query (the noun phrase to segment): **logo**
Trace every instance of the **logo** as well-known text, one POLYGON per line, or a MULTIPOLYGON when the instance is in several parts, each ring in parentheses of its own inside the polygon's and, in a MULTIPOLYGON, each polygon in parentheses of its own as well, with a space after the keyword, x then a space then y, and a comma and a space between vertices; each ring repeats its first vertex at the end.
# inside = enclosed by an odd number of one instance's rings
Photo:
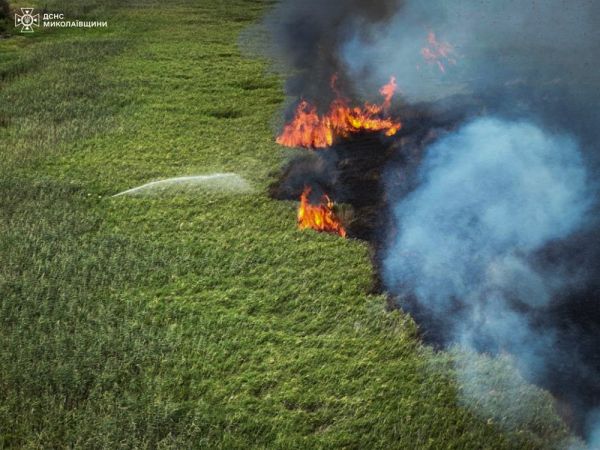
POLYGON ((95 20, 91 21, 87 20, 78 20, 66 19, 65 13, 51 13, 45 12, 40 19, 40 14, 34 14, 34 8, 21 8, 21 14, 15 14, 15 28, 21 28, 21 33, 34 33, 34 27, 51 28, 108 28, 108 22, 95 20))
POLYGON ((15 27, 21 27, 21 33, 33 33, 33 26, 40 27, 40 14, 33 14, 34 10, 33 8, 21 8, 21 14, 15 14, 15 27))

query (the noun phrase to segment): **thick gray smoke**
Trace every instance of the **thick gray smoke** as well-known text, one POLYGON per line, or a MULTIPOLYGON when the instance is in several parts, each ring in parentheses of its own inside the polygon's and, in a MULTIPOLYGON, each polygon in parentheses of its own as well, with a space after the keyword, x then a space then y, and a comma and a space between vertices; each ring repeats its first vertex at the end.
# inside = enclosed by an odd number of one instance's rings
POLYGON ((567 137, 547 135, 540 128, 528 123, 516 123, 487 118, 476 120, 438 141, 429 148, 421 169, 421 182, 419 188, 397 204, 394 211, 402 230, 386 258, 386 278, 392 282, 398 279, 415 281, 410 287, 420 296, 431 300, 431 306, 437 310, 448 308, 448 297, 477 298, 496 292, 495 288, 504 286, 519 290, 528 289, 521 297, 537 305, 548 301, 550 288, 556 281, 545 280, 525 263, 526 258, 550 240, 565 237, 579 227, 590 204, 590 193, 586 186, 586 177, 578 147, 574 140, 567 137), (536 281, 523 283, 527 278, 536 281))
MULTIPOLYGON (((532 267, 529 261, 539 249, 552 240, 564 238, 579 228, 591 203, 584 169, 578 147, 574 140, 563 136, 548 135, 532 124, 508 122, 496 119, 479 119, 442 138, 429 148, 421 168, 421 180, 419 188, 403 199, 393 208, 400 230, 385 258, 385 277, 387 284, 395 290, 404 289, 417 295, 431 310, 441 314, 450 313, 454 299, 462 299, 465 303, 477 306, 473 319, 494 334, 520 340, 513 325, 520 320, 500 311, 515 299, 535 307, 549 302, 554 292, 563 287, 563 283, 556 273, 544 273, 532 267)), ((472 327, 457 326, 455 341, 473 342, 472 327)))
POLYGON ((426 1, 408 0, 391 19, 368 32, 361 30, 343 45, 344 62, 353 73, 378 72, 383 80, 391 73, 395 74, 409 99, 447 95, 444 84, 436 84, 433 78, 427 78, 421 50, 431 45, 427 41, 428 32, 435 32, 438 42, 446 42, 454 49, 449 52, 455 61, 455 65, 442 56, 441 61, 446 61, 448 70, 445 77, 456 83, 469 83, 461 86, 470 92, 474 89, 489 88, 496 89, 499 84, 508 81, 526 81, 536 76, 536 83, 564 81, 573 85, 584 80, 595 81, 594 65, 600 52, 597 47, 600 34, 597 24, 600 17, 600 6, 596 1, 582 0, 570 2, 562 0, 546 0, 542 2, 527 0, 465 0, 458 2, 443 0, 430 0, 426 1))
POLYGON ((266 20, 266 24, 271 34, 270 56, 274 56, 284 67, 287 73, 286 88, 287 94, 294 97, 307 99, 321 108, 327 108, 332 97, 331 79, 334 74, 338 75, 337 88, 352 96, 354 87, 345 76, 346 72, 342 49, 350 39, 360 38, 368 42, 368 36, 362 34, 361 30, 368 31, 368 25, 380 26, 393 17, 403 0, 334 0, 330 1, 314 0, 282 0, 266 20))
POLYGON ((436 100, 454 94, 478 95, 485 99, 488 109, 517 117, 535 116, 553 127, 564 129, 596 144, 600 137, 597 125, 600 119, 597 105, 600 100, 599 77, 596 69, 600 56, 600 2, 593 0, 546 0, 542 2, 531 0, 465 0, 458 2, 443 0, 407 0, 387 22, 371 25, 367 23, 344 42, 341 50, 347 78, 372 91, 392 74, 396 76, 403 95, 410 101, 436 100), (438 52, 436 59, 425 60, 423 51, 438 52), (437 46, 428 42, 429 32, 435 33, 437 46), (438 51, 446 44, 450 46, 441 56, 438 51), (438 62, 443 65, 443 73, 438 62))
MULTIPOLYGON (((597 227, 589 227, 594 220, 597 191, 582 157, 578 139, 568 135, 550 133, 534 123, 486 117, 474 120, 440 138, 427 149, 417 175, 417 188, 393 204, 393 234, 383 256, 382 273, 386 288, 397 296, 399 303, 414 315, 431 341, 492 354, 509 353, 522 374, 529 380, 549 389, 571 408, 576 429, 591 442, 598 437, 600 423, 597 419, 599 383, 598 350, 598 242, 588 238, 572 242, 572 237, 591 232, 596 234, 597 227), (586 245, 593 249, 591 258, 586 256, 586 245), (547 249, 566 245, 555 253, 547 249)), ((481 380, 457 367, 457 373, 469 392, 476 392, 481 380)))
MULTIPOLYGON (((271 51, 288 69, 287 93, 296 99, 304 98, 324 108, 333 96, 329 78, 336 72, 341 92, 357 102, 371 95, 392 76, 396 77, 403 102, 395 102, 396 112, 418 110, 399 134, 399 152, 411 152, 404 143, 419 134, 435 141, 425 149, 414 186, 398 188, 398 177, 390 176, 385 198, 392 210, 390 224, 379 232, 388 245, 380 252, 385 286, 436 341, 445 345, 460 344, 478 351, 511 353, 524 376, 548 389, 571 409, 572 425, 592 443, 600 440, 600 228, 600 210, 595 182, 600 161, 600 77, 596 68, 600 59, 600 2, 593 0, 460 0, 357 0, 307 1, 282 0, 267 20, 273 43, 271 51), (438 109, 443 104, 465 105, 456 117, 468 118, 463 126, 440 125, 438 109)), ((385 173, 396 174, 418 165, 420 158, 399 156, 384 167, 385 173)), ((401 178, 412 180, 414 173, 402 173, 401 178)))
POLYGON ((440 321, 444 342, 456 343, 473 350, 495 353, 502 351, 512 354, 521 371, 532 381, 543 381, 551 370, 548 364, 558 357, 563 362, 583 367, 585 361, 578 360, 576 347, 563 352, 558 342, 560 332, 552 327, 538 327, 530 313, 551 303, 555 295, 576 281, 557 270, 550 270, 536 266, 536 253, 551 241, 565 238, 585 225, 593 197, 577 143, 570 137, 548 134, 533 124, 485 118, 476 120, 440 139, 428 149, 420 170, 418 188, 396 204, 393 212, 399 229, 384 258, 384 279, 387 287, 402 298, 416 296, 420 311, 440 321))
MULTIPOLYGON (((522 374, 529 380, 549 389, 570 409, 572 424, 594 446, 600 437, 599 404, 600 382, 598 292, 598 266, 597 185, 589 168, 585 165, 578 139, 572 136, 552 133, 530 122, 486 117, 474 120, 440 138, 427 149, 417 175, 417 188, 394 204, 392 237, 383 259, 383 275, 386 288, 397 296, 399 303, 413 314, 426 333, 433 333, 431 341, 492 354, 509 353, 522 374)), ((471 385, 466 389, 474 392, 482 380, 457 368, 460 380, 471 385)))

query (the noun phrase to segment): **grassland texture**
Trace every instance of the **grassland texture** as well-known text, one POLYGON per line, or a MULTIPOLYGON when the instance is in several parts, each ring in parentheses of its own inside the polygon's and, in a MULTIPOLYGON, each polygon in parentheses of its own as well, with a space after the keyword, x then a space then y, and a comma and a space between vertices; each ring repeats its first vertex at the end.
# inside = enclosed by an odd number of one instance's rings
MULTIPOLYGON (((174 2, 47 2, 41 6, 73 16, 108 20, 108 29, 40 29, 30 36, 19 35, 0 41, 0 448, 9 448, 485 448, 551 448, 567 436, 547 394, 520 382, 510 391, 497 391, 491 402, 505 402, 516 415, 483 416, 463 404, 454 374, 457 355, 435 352, 420 343, 415 323, 401 312, 386 312, 384 297, 369 294, 372 272, 365 243, 295 229, 294 203, 272 201, 265 190, 286 154, 273 143, 273 120, 284 99, 280 79, 266 71, 266 62, 240 54, 238 34, 260 18, 268 3, 255 0, 182 0, 174 2), (198 189, 153 195, 112 197, 116 193, 156 179, 230 171, 245 177, 255 189, 235 194, 198 189)), ((503 372, 496 362, 481 357, 481 369, 490 369, 490 391, 503 372)))

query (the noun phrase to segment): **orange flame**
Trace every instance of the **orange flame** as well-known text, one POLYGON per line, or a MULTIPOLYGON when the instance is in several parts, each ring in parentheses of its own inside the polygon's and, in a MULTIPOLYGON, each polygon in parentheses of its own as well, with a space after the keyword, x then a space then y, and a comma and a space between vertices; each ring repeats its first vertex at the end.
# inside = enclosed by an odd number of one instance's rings
POLYGON ((384 101, 381 107, 384 112, 387 113, 391 105, 391 101, 397 89, 397 85, 395 77, 391 77, 389 83, 380 88, 379 93, 384 97, 384 101))
POLYGON ((442 73, 446 73, 446 68, 445 64, 455 65, 456 63, 454 47, 447 42, 442 42, 438 41, 434 32, 430 31, 427 38, 428 46, 421 49, 421 54, 426 61, 431 64, 436 64, 442 73))
POLYGON ((336 233, 342 237, 346 237, 346 231, 333 209, 334 203, 326 194, 321 198, 321 204, 314 205, 309 202, 309 197, 311 190, 310 186, 305 188, 301 196, 297 217, 299 229, 303 229, 310 228, 322 232, 327 232, 336 233))
POLYGON ((335 74, 332 80, 332 86, 338 97, 331 103, 328 113, 320 116, 316 108, 305 100, 301 101, 296 110, 295 116, 284 128, 281 134, 277 137, 276 142, 287 147, 322 148, 331 146, 336 138, 343 137, 362 131, 384 132, 388 136, 394 136, 401 127, 401 123, 393 120, 387 114, 390 107, 392 98, 397 89, 396 80, 392 77, 389 83, 380 89, 380 93, 384 98, 384 102, 380 105, 365 102, 363 107, 350 107, 345 99, 341 97, 335 88, 335 74))

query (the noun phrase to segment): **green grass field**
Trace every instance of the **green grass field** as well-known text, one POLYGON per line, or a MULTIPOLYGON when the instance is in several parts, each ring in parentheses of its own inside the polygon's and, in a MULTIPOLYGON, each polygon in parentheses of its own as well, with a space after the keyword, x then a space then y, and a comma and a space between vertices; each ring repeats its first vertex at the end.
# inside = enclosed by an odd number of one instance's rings
POLYGON ((238 34, 257 21, 270 4, 259 0, 200 0, 111 2, 65 1, 36 2, 71 16, 108 20, 108 29, 37 30, 32 36, 18 35, 0 41, 0 448, 407 448, 453 449, 552 448, 568 435, 554 411, 549 395, 521 382, 501 390, 506 364, 480 357, 477 367, 489 373, 489 399, 515 414, 482 415, 464 404, 453 371, 461 356, 435 352, 419 343, 417 326, 403 312, 387 312, 385 297, 369 294, 372 274, 366 243, 295 229, 295 203, 270 200, 265 192, 287 154, 274 143, 275 121, 284 99, 281 79, 268 73, 266 62, 241 54, 238 34), (253 192, 233 194, 198 189, 147 196, 110 197, 116 193, 158 178, 234 171, 252 182, 253 192))

